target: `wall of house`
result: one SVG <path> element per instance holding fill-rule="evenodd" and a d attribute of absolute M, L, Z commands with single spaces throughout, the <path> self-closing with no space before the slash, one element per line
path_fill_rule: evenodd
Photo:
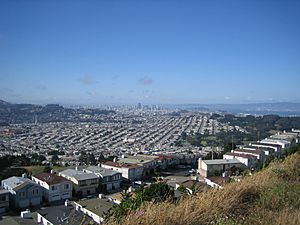
<path fill-rule="evenodd" d="M 9 194 L 7 193 L 3 194 L 1 194 L 0 197 L 0 213 L 2 213 L 6 212 L 9 208 Z"/>
<path fill-rule="evenodd" d="M 103 218 L 102 218 L 96 214 L 83 207 L 79 204 L 75 202 L 76 208 L 77 211 L 81 211 L 82 212 L 86 215 L 87 215 L 93 219 L 96 223 L 101 224 L 99 223 L 103 222 Z"/>
<path fill-rule="evenodd" d="M 52 202 L 62 200 L 68 199 L 72 198 L 72 182 L 70 181 L 66 181 L 61 183 L 50 185 L 45 182 L 34 177 L 31 179 L 36 182 L 39 185 L 44 188 L 43 191 L 43 195 L 48 202 Z"/>
<path fill-rule="evenodd" d="M 38 213 L 37 216 L 37 221 L 39 224 L 48 225 L 52 225 L 54 224 L 44 218 L 43 216 Z"/>
<path fill-rule="evenodd" d="M 95 194 L 98 187 L 99 182 L 98 178 L 94 178 L 96 179 L 88 179 L 80 181 L 78 181 L 78 185 L 75 185 L 74 187 L 76 192 L 82 192 L 82 195 L 88 195 Z"/>

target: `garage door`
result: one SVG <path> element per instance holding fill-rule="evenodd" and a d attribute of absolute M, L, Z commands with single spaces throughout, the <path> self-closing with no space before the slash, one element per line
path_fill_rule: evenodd
<path fill-rule="evenodd" d="M 55 195 L 51 196 L 50 202 L 51 200 L 52 202 L 55 201 L 59 201 L 60 199 L 60 195 Z"/>
<path fill-rule="evenodd" d="M 32 200 L 31 198 L 31 203 L 33 206 L 40 205 L 41 201 L 41 199 L 39 198 L 33 198 Z"/>
<path fill-rule="evenodd" d="M 71 197 L 71 193 L 65 193 L 62 195 L 62 199 L 70 199 Z"/>
<path fill-rule="evenodd" d="M 4 213 L 6 211 L 5 207 L 1 208 L 0 209 L 0 213 Z"/>
<path fill-rule="evenodd" d="M 20 201 L 19 202 L 19 207 L 21 208 L 25 208 L 29 207 L 29 200 L 22 200 Z"/>

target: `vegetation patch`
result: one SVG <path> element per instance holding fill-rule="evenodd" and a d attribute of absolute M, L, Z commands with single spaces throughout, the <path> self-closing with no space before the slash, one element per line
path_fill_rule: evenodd
<path fill-rule="evenodd" d="M 142 225 L 179 225 L 184 224 L 188 225 L 215 224 L 223 225 L 240 224 L 279 224 L 298 225 L 300 220 L 300 171 L 299 167 L 300 163 L 300 153 L 295 153 L 284 160 L 272 162 L 268 167 L 253 175 L 244 177 L 240 182 L 229 183 L 221 190 L 216 189 L 183 198 L 179 202 L 175 202 L 166 201 L 154 203 L 150 201 L 146 204 L 142 204 L 138 209 L 132 211 L 119 221 L 113 219 L 107 224 Z M 299 144 L 296 149 L 300 150 Z"/>

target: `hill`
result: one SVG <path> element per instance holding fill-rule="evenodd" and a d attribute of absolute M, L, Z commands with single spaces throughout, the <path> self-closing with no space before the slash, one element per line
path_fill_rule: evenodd
<path fill-rule="evenodd" d="M 43 123 L 52 122 L 97 122 L 102 121 L 96 116 L 103 115 L 113 114 L 116 112 L 112 110 L 91 109 L 83 108 L 76 109 L 66 108 L 58 104 L 48 104 L 44 106 L 40 105 L 28 104 L 16 104 L 10 103 L 0 100 L 0 126 L 2 125 L 6 126 L 10 124 L 19 123 L 32 123 L 39 122 Z M 85 116 L 79 116 L 83 114 Z"/>
<path fill-rule="evenodd" d="M 184 198 L 176 204 L 169 202 L 165 202 L 157 204 L 149 203 L 141 208 L 138 213 L 134 212 L 130 213 L 121 224 L 126 225 L 181 225 L 183 224 L 188 225 L 217 224 L 221 225 L 246 224 L 286 224 L 293 225 L 299 224 L 300 218 L 300 154 L 296 153 L 286 158 L 283 162 L 276 161 L 270 164 L 266 169 L 251 176 L 247 176 L 239 182 L 230 183 L 222 190 L 215 189 L 210 191 L 193 196 Z M 109 221 L 108 224 L 118 224 L 113 221 Z"/>

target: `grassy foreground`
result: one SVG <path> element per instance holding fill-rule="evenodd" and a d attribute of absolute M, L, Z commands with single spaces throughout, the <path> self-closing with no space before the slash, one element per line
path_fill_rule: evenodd
<path fill-rule="evenodd" d="M 165 202 L 157 204 L 148 203 L 141 208 L 138 213 L 134 212 L 130 213 L 121 224 L 124 225 L 183 225 L 212 224 L 224 225 L 247 224 L 276 224 L 274 225 L 285 224 L 294 225 L 299 224 L 300 218 L 300 154 L 296 153 L 286 158 L 284 162 L 272 162 L 266 169 L 251 176 L 245 177 L 241 182 L 231 183 L 225 186 L 224 190 L 213 190 L 193 196 L 184 198 L 176 204 L 169 202 Z M 112 218 L 107 224 L 117 224 Z"/>

